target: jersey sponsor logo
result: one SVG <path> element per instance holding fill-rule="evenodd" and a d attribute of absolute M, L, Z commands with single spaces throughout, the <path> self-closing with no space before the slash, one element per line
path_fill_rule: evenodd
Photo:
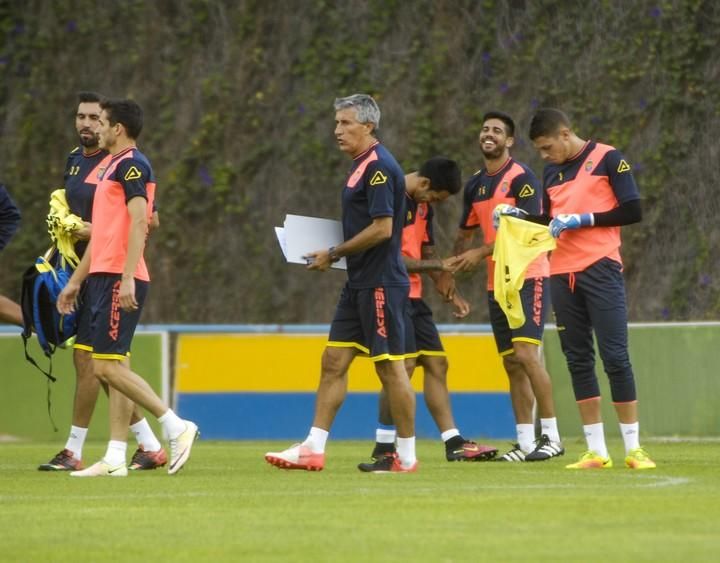
<path fill-rule="evenodd" d="M 376 312 L 376 333 L 383 338 L 387 338 L 387 330 L 385 322 L 384 308 L 385 302 L 384 288 L 376 288 L 374 293 Z"/>
<path fill-rule="evenodd" d="M 137 167 L 133 166 L 131 166 L 129 170 L 125 173 L 124 180 L 128 181 L 137 179 L 142 178 L 142 174 L 138 169 Z"/>
<path fill-rule="evenodd" d="M 528 184 L 525 184 L 521 189 L 518 195 L 519 195 L 520 198 L 525 198 L 530 197 L 535 194 L 535 190 Z"/>
<path fill-rule="evenodd" d="M 592 160 L 588 160 L 584 165 L 585 171 L 590 172 L 593 168 L 594 164 Z"/>
<path fill-rule="evenodd" d="M 387 176 L 380 171 L 376 171 L 374 175 L 372 177 L 370 181 L 370 186 L 375 186 L 383 184 L 387 182 Z"/>
<path fill-rule="evenodd" d="M 619 164 L 617 170 L 618 173 L 622 173 L 630 171 L 630 165 L 623 159 L 622 159 Z"/>

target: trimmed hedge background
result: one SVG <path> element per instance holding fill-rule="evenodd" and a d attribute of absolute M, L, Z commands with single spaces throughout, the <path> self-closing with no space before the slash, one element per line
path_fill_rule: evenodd
<path fill-rule="evenodd" d="M 542 165 L 526 136 L 533 110 L 549 104 L 569 112 L 579 135 L 618 146 L 633 166 L 643 197 L 645 222 L 624 229 L 624 250 L 631 320 L 714 319 L 720 314 L 719 148 L 720 120 L 720 3 L 700 0 L 634 1 L 348 0 L 132 1 L 11 0 L 0 4 L 0 176 L 24 211 L 22 230 L 0 257 L 0 292 L 17 296 L 21 271 L 48 245 L 44 221 L 49 193 L 60 185 L 66 155 L 77 143 L 73 120 L 78 90 L 96 90 L 106 95 L 136 98 L 146 110 L 146 124 L 139 143 L 157 172 L 161 228 L 151 236 L 148 254 L 153 283 L 143 322 L 236 322 L 259 323 L 330 322 L 343 273 L 314 274 L 284 263 L 272 230 L 288 212 L 336 218 L 340 211 L 340 189 L 350 162 L 334 145 L 334 97 L 362 91 L 375 95 L 383 112 L 379 136 L 409 172 L 426 158 L 441 153 L 459 160 L 466 178 L 482 163 L 477 141 L 481 115 L 490 108 L 512 113 L 518 125 L 514 156 L 541 173 Z M 459 196 L 438 208 L 437 243 L 442 254 L 450 250 L 461 208 Z M 460 286 L 476 305 L 468 322 L 487 321 L 483 271 L 460 280 Z M 452 321 L 449 309 L 439 304 L 429 286 L 426 292 L 440 322 Z"/>

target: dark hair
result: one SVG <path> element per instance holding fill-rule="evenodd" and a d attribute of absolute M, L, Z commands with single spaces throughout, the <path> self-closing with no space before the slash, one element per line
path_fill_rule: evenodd
<path fill-rule="evenodd" d="M 554 108 L 541 108 L 536 112 L 531 121 L 529 132 L 529 136 L 531 140 L 535 139 L 542 136 L 554 136 L 563 127 L 571 128 L 571 122 L 567 115 L 563 112 Z"/>
<path fill-rule="evenodd" d="M 440 156 L 436 156 L 424 162 L 418 171 L 419 176 L 428 178 L 430 181 L 430 190 L 435 191 L 448 191 L 451 195 L 457 193 L 461 187 L 461 172 L 457 163 L 453 160 Z"/>
<path fill-rule="evenodd" d="M 112 125 L 119 123 L 125 128 L 127 136 L 132 139 L 137 139 L 142 131 L 143 123 L 143 110 L 135 101 L 128 99 L 109 99 L 101 101 L 101 107 L 107 114 L 109 122 Z"/>
<path fill-rule="evenodd" d="M 507 114 L 503 112 L 493 110 L 485 113 L 482 119 L 483 124 L 490 119 L 497 119 L 501 121 L 505 124 L 506 128 L 506 132 L 509 137 L 514 137 L 515 129 L 515 124 L 512 118 Z"/>
<path fill-rule="evenodd" d="M 87 91 L 81 91 L 77 93 L 78 103 L 101 103 L 103 99 L 101 95 L 95 92 Z"/>

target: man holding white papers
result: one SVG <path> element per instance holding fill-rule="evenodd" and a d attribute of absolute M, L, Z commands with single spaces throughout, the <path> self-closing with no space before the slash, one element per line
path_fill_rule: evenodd
<path fill-rule="evenodd" d="M 344 241 L 339 245 L 307 254 L 310 270 L 325 271 L 342 256 L 347 258 L 348 281 L 342 291 L 330 329 L 329 340 L 322 356 L 321 378 L 317 392 L 314 421 L 306 440 L 281 452 L 268 452 L 265 456 L 266 462 L 284 469 L 322 470 L 325 462 L 325 447 L 329 431 L 346 394 L 348 368 L 357 354 L 364 353 L 370 356 L 389 399 L 391 412 L 397 428 L 397 453 L 385 471 L 398 473 L 415 472 L 418 464 L 415 453 L 415 397 L 404 364 L 407 349 L 405 340 L 409 287 L 409 279 L 401 254 L 401 243 L 405 214 L 405 182 L 403 172 L 393 156 L 374 136 L 380 122 L 380 111 L 374 99 L 366 93 L 335 99 L 335 135 L 340 149 L 354 159 L 342 193 L 342 218 Z"/>

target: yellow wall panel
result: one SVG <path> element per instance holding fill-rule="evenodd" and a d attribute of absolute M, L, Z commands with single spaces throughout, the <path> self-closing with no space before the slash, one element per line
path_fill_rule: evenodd
<path fill-rule="evenodd" d="M 182 334 L 178 336 L 176 366 L 176 390 L 181 393 L 194 392 L 280 392 L 315 391 L 319 380 L 321 356 L 327 341 L 327 334 Z M 451 334 L 442 337 L 450 361 L 449 388 L 454 391 L 508 391 L 508 384 L 492 336 L 485 334 Z M 378 391 L 380 386 L 371 361 L 360 356 L 351 366 L 349 377 L 349 390 L 359 392 Z M 415 388 L 421 391 L 423 379 L 419 371 L 413 379 Z"/>

